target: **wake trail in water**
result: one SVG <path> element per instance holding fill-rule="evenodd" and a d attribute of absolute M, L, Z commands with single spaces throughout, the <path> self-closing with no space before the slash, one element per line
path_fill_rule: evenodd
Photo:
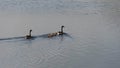
<path fill-rule="evenodd" d="M 44 34 L 42 35 L 32 36 L 32 38 L 30 39 L 25 39 L 25 36 L 16 37 L 4 38 L 0 38 L 0 41 L 13 41 L 11 40 L 17 41 L 21 41 L 30 40 L 34 40 L 38 38 L 40 38 L 44 39 L 48 38 L 48 34 Z M 64 33 L 63 35 L 59 35 L 51 38 L 49 39 L 56 39 L 58 36 L 58 38 L 67 37 L 73 39 L 68 33 Z"/>

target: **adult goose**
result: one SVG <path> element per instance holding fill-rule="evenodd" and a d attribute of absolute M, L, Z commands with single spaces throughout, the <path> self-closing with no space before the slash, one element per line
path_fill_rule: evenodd
<path fill-rule="evenodd" d="M 58 35 L 63 35 L 64 34 L 63 30 L 64 26 L 61 26 L 61 31 L 58 32 Z"/>
<path fill-rule="evenodd" d="M 53 36 L 63 35 L 64 34 L 63 30 L 64 26 L 61 26 L 61 31 L 60 31 L 53 33 L 48 34 L 48 38 L 55 37 Z"/>
<path fill-rule="evenodd" d="M 32 38 L 31 34 L 32 30 L 29 30 L 29 34 L 25 36 L 25 39 L 31 39 Z"/>

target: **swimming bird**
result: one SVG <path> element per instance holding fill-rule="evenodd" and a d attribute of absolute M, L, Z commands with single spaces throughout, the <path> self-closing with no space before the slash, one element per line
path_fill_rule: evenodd
<path fill-rule="evenodd" d="M 27 35 L 26 34 L 25 39 L 31 39 L 32 38 L 31 34 L 32 30 L 29 30 L 29 35 Z"/>
<path fill-rule="evenodd" d="M 63 35 L 64 34 L 63 30 L 64 26 L 62 24 L 61 28 L 61 31 L 58 32 L 59 35 Z"/>
<path fill-rule="evenodd" d="M 55 37 L 53 36 L 63 35 L 64 34 L 63 30 L 64 26 L 61 26 L 61 31 L 60 31 L 53 33 L 48 34 L 48 38 Z"/>

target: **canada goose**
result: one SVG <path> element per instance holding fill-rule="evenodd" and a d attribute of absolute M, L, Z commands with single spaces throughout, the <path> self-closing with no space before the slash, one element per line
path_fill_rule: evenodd
<path fill-rule="evenodd" d="M 61 26 L 61 31 L 60 31 L 53 33 L 48 34 L 48 38 L 49 38 L 59 35 L 63 35 L 64 34 L 63 30 L 64 26 Z"/>
<path fill-rule="evenodd" d="M 64 34 L 63 30 L 64 26 L 61 26 L 61 31 L 58 32 L 59 35 L 63 35 Z"/>
<path fill-rule="evenodd" d="M 25 39 L 31 39 L 32 38 L 31 34 L 32 30 L 29 30 L 29 35 L 27 35 L 26 34 Z"/>

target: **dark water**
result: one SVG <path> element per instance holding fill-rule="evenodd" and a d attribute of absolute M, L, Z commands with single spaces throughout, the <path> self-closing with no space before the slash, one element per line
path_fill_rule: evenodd
<path fill-rule="evenodd" d="M 120 68 L 120 18 L 119 20 L 120 14 L 120 1 L 118 0 L 103 0 L 99 1 L 95 0 L 85 0 L 87 1 L 79 0 L 25 0 L 27 1 L 20 0 L 0 0 L 0 68 Z M 58 36 L 51 38 L 47 38 L 47 34 L 50 33 L 55 32 L 60 30 L 60 29 L 61 24 L 65 26 L 64 31 L 66 33 L 62 36 Z M 29 33 L 28 32 L 30 28 L 34 31 L 32 33 L 33 39 L 29 40 L 26 40 L 24 36 Z"/>

